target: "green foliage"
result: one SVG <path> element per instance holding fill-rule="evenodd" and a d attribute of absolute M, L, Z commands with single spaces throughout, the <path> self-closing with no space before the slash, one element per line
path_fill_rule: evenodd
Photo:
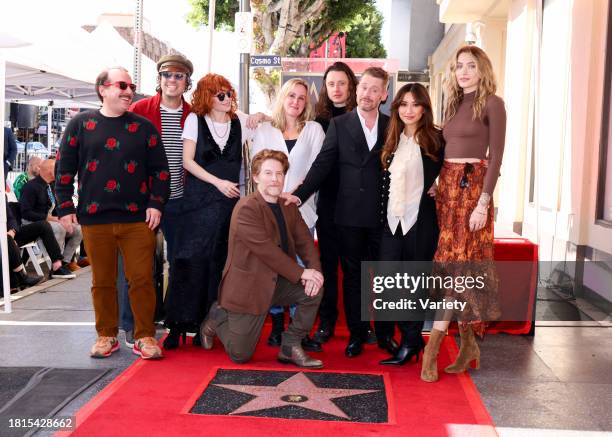
<path fill-rule="evenodd" d="M 215 8 L 215 29 L 234 30 L 234 19 L 235 13 L 239 11 L 239 0 L 217 0 Z M 191 12 L 187 15 L 187 21 L 195 27 L 199 27 L 203 25 L 208 25 L 208 16 L 209 0 L 190 0 L 192 8 Z"/>
<path fill-rule="evenodd" d="M 383 22 L 383 15 L 373 6 L 368 6 L 362 15 L 355 17 L 351 23 L 348 29 L 346 44 L 346 56 L 349 58 L 385 58 L 387 55 L 386 51 L 381 42 L 381 33 Z"/>

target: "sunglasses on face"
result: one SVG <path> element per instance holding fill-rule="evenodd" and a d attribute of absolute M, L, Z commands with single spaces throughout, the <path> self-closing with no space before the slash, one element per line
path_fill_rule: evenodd
<path fill-rule="evenodd" d="M 187 74 L 179 72 L 174 72 L 164 71 L 159 73 L 162 77 L 166 79 L 170 79 L 174 77 L 175 80 L 179 80 L 179 81 L 185 78 Z"/>
<path fill-rule="evenodd" d="M 106 86 L 114 86 L 120 88 L 120 90 L 125 90 L 129 87 L 133 93 L 134 92 L 136 91 L 136 85 L 132 83 L 130 83 L 123 81 L 117 81 L 115 82 L 105 82 L 101 85 Z"/>
<path fill-rule="evenodd" d="M 466 163 L 465 167 L 464 165 L 464 170 L 463 175 L 460 181 L 459 186 L 463 189 L 469 186 L 468 175 L 472 173 L 474 170 L 474 165 L 470 163 Z"/>
<path fill-rule="evenodd" d="M 223 102 L 226 96 L 230 99 L 231 99 L 233 94 L 231 90 L 229 90 L 225 92 L 221 92 L 216 95 L 216 98 L 221 102 Z"/>

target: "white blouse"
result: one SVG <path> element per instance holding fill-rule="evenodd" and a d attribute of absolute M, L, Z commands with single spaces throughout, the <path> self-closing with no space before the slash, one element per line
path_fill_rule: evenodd
<path fill-rule="evenodd" d="M 289 153 L 282 131 L 272 126 L 270 122 L 261 123 L 256 130 L 252 143 L 251 158 L 262 149 L 269 149 L 281 151 L 288 156 L 290 167 L 285 179 L 283 191 L 290 192 L 297 188 L 303 181 L 320 151 L 325 137 L 325 133 L 319 123 L 312 121 L 308 121 L 300 133 L 295 145 Z M 304 220 L 309 228 L 313 228 L 317 221 L 315 194 L 300 206 L 300 211 Z"/>
<path fill-rule="evenodd" d="M 408 138 L 405 134 L 401 133 L 399 143 L 392 162 L 389 168 L 390 176 L 389 201 L 387 211 L 387 220 L 391 231 L 394 235 L 400 222 L 405 236 L 416 222 L 424 186 L 424 174 L 422 158 L 420 148 L 413 137 Z"/>

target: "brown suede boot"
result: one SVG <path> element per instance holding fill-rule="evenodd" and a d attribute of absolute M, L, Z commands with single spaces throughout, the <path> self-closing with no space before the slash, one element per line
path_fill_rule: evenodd
<path fill-rule="evenodd" d="M 429 340 L 424 350 L 421 377 L 422 380 L 426 382 L 434 382 L 438 380 L 437 361 L 438 352 L 442 341 L 446 334 L 445 332 L 433 328 L 430 333 Z"/>
<path fill-rule="evenodd" d="M 472 328 L 469 324 L 466 329 L 459 329 L 460 336 L 461 340 L 460 349 L 456 359 L 454 363 L 445 368 L 445 373 L 460 373 L 467 370 L 471 362 L 474 369 L 479 369 L 480 365 L 480 351 Z"/>

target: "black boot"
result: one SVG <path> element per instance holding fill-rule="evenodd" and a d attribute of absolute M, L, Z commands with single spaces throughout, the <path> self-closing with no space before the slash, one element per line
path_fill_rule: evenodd
<path fill-rule="evenodd" d="M 322 348 L 321 343 L 315 340 L 308 335 L 302 339 L 301 343 L 302 347 L 305 351 L 314 352 L 321 352 Z"/>
<path fill-rule="evenodd" d="M 270 314 L 272 322 L 272 331 L 266 343 L 271 346 L 280 347 L 282 340 L 282 334 L 284 330 L 284 311 L 277 314 Z"/>
<path fill-rule="evenodd" d="M 179 346 L 181 336 L 185 333 L 177 327 L 173 327 L 175 328 L 170 328 L 169 332 L 163 343 L 164 349 L 168 350 L 177 349 Z"/>
<path fill-rule="evenodd" d="M 417 363 L 419 359 L 419 355 L 424 348 L 425 344 L 419 331 L 418 337 L 415 342 L 414 333 L 411 337 L 409 330 L 402 322 L 398 322 L 398 326 L 401 332 L 401 341 L 400 346 L 396 353 L 390 358 L 380 361 L 380 364 L 387 365 L 403 365 L 412 359 L 414 355 Z"/>
<path fill-rule="evenodd" d="M 195 346 L 202 346 L 201 335 L 198 331 L 194 337 L 193 337 L 192 341 L 192 345 Z"/>

